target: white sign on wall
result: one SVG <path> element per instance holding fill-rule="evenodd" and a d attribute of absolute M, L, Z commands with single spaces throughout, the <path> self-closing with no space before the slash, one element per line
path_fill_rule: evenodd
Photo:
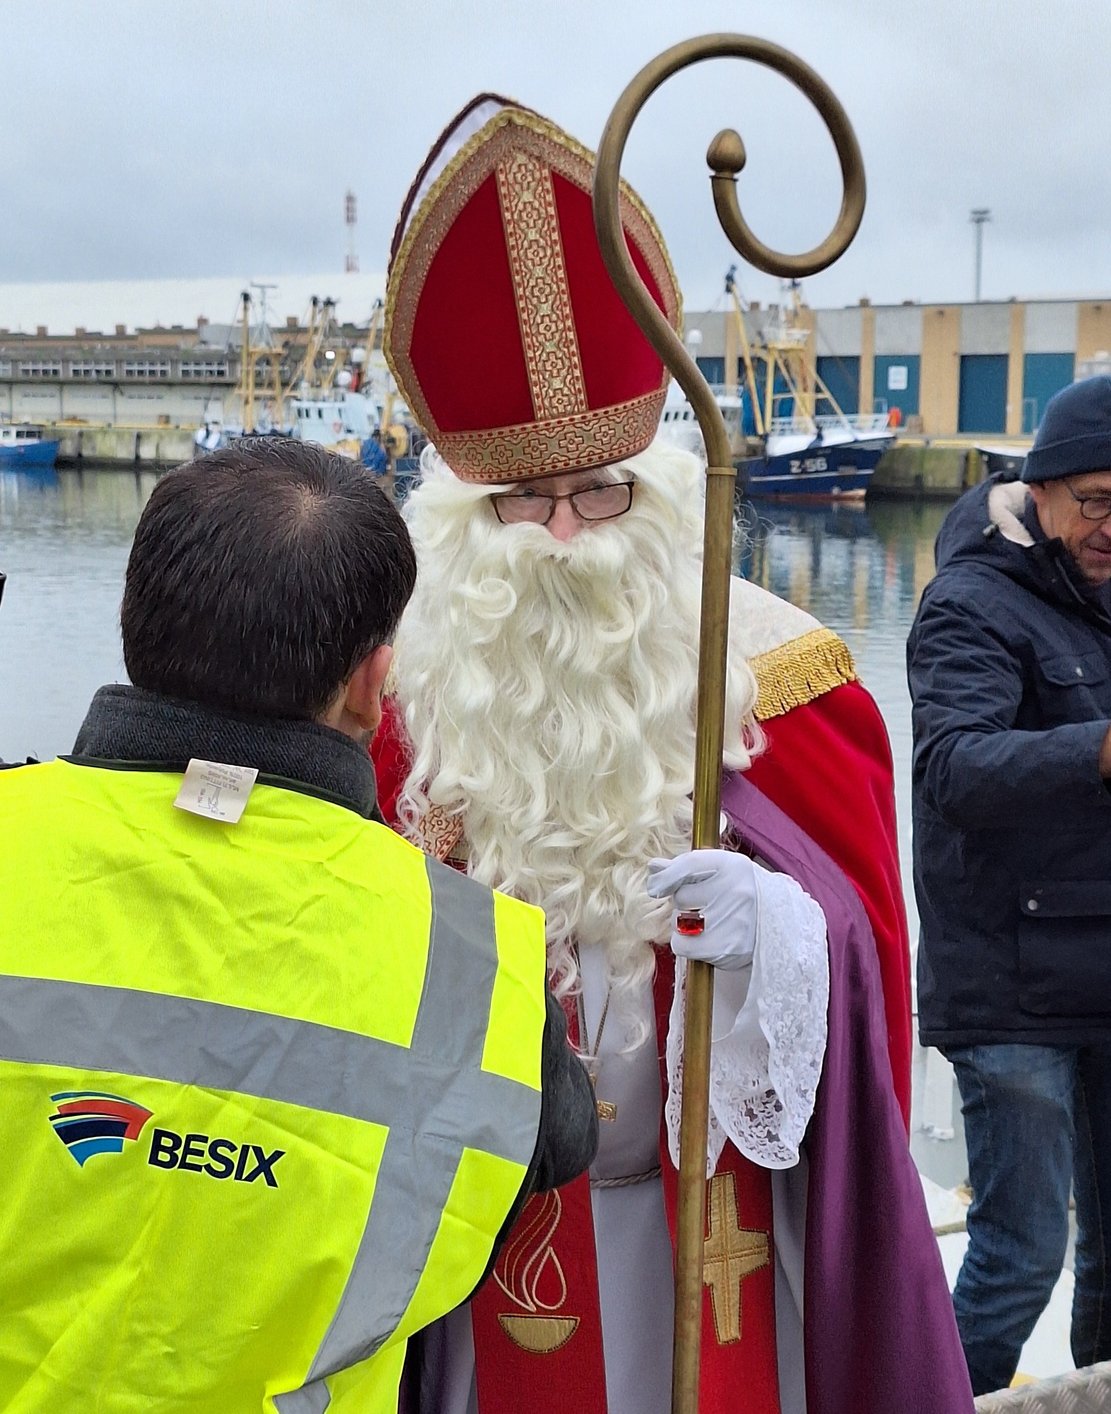
<path fill-rule="evenodd" d="M 908 367 L 904 365 L 890 365 L 887 371 L 887 387 L 889 391 L 905 391 L 908 386 Z"/>

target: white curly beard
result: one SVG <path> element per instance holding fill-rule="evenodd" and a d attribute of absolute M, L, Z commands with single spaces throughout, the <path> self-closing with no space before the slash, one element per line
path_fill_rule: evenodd
<path fill-rule="evenodd" d="M 551 974 L 561 995 L 578 985 L 575 947 L 605 947 L 611 983 L 618 991 L 639 987 L 653 974 L 653 947 L 669 934 L 670 907 L 646 896 L 646 861 L 683 852 L 690 843 L 704 480 L 694 456 L 656 444 L 620 467 L 638 481 L 631 510 L 620 518 L 586 527 L 566 543 L 536 525 L 501 526 L 486 503 L 493 488 L 460 483 L 433 452 L 424 453 L 422 485 L 412 493 L 405 512 L 417 551 L 419 581 L 395 642 L 397 690 L 415 755 L 400 801 L 401 818 L 411 834 L 431 804 L 461 816 L 473 877 L 545 908 Z M 760 741 L 751 717 L 757 685 L 739 654 L 728 670 L 725 763 L 743 770 Z"/>

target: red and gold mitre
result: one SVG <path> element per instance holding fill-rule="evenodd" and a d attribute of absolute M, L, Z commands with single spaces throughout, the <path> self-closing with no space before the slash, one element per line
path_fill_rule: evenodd
<path fill-rule="evenodd" d="M 485 484 L 521 480 L 613 463 L 640 452 L 652 441 L 662 412 L 669 375 L 622 302 L 604 266 L 594 229 L 592 196 L 595 155 L 540 115 L 492 95 L 481 95 L 462 111 L 437 142 L 407 196 L 395 235 L 388 284 L 384 350 L 402 396 L 449 466 L 463 480 Z M 681 328 L 680 295 L 666 250 L 651 215 L 631 189 L 622 183 L 621 218 L 634 266 L 673 328 Z"/>

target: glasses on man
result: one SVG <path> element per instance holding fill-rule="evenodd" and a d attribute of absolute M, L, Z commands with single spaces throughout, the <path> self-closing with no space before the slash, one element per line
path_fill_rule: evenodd
<path fill-rule="evenodd" d="M 504 524 L 526 523 L 547 525 L 554 514 L 557 502 L 567 499 L 578 516 L 585 521 L 604 521 L 623 515 L 631 508 L 634 481 L 601 484 L 558 495 L 540 493 L 528 488 L 515 492 L 500 493 L 491 498 L 496 516 Z"/>
<path fill-rule="evenodd" d="M 1071 487 L 1066 485 L 1069 494 L 1080 507 L 1080 514 L 1084 519 L 1094 522 L 1102 521 L 1111 516 L 1111 494 L 1106 494 L 1086 496 L 1078 495 Z"/>

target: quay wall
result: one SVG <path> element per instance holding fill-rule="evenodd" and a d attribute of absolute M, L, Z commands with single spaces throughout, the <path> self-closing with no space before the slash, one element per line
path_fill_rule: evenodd
<path fill-rule="evenodd" d="M 875 498 L 954 499 L 986 475 L 981 455 L 968 442 L 899 440 L 880 460 L 869 486 L 868 495 Z"/>
<path fill-rule="evenodd" d="M 123 425 L 103 426 L 44 423 L 45 436 L 60 439 L 58 462 L 62 466 L 91 462 L 120 465 L 149 464 L 173 466 L 189 459 L 194 452 L 193 429 L 158 425 Z"/>

